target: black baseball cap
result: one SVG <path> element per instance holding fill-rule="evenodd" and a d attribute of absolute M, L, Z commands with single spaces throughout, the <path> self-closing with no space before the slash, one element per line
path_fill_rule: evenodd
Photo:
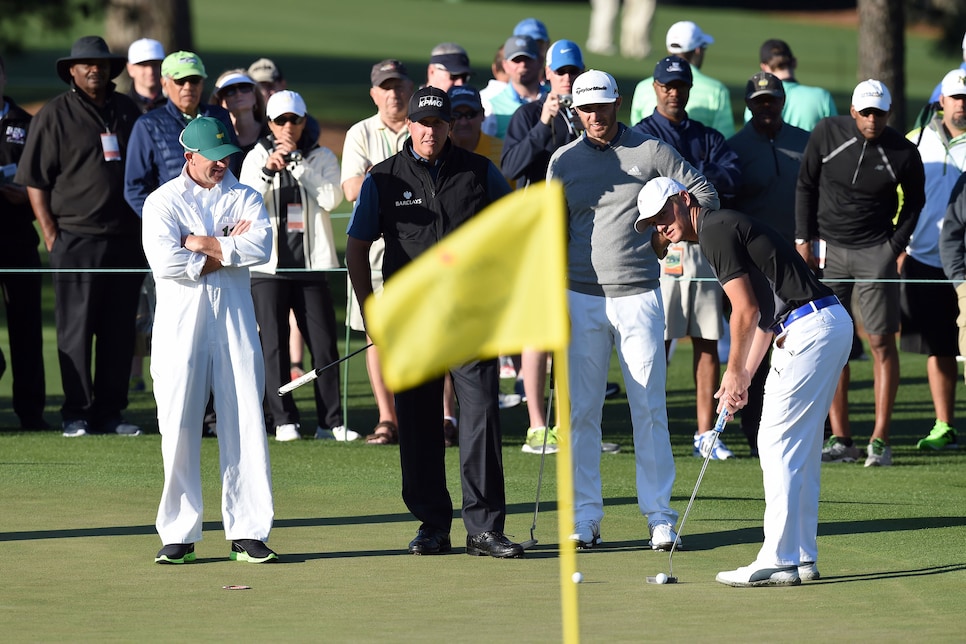
<path fill-rule="evenodd" d="M 435 117 L 447 122 L 452 120 L 450 100 L 446 92 L 434 87 L 428 86 L 415 91 L 409 103 L 408 117 L 410 121 L 416 122 L 426 118 Z"/>
<path fill-rule="evenodd" d="M 745 96 L 745 100 L 747 101 L 763 95 L 769 95 L 778 98 L 785 98 L 785 93 L 782 81 L 772 74 L 763 71 L 757 73 L 750 78 L 746 85 Z"/>

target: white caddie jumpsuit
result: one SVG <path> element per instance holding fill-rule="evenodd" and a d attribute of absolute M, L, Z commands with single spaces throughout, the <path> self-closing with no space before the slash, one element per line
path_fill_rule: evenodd
<path fill-rule="evenodd" d="M 222 482 L 222 516 L 227 539 L 268 539 L 274 516 L 268 448 L 262 408 L 264 367 L 252 300 L 248 267 L 266 262 L 273 246 L 270 224 L 260 195 L 227 172 L 222 182 L 208 191 L 193 181 L 183 169 L 181 175 L 153 192 L 144 203 L 142 229 L 143 246 L 157 285 L 157 305 L 153 336 L 151 369 L 157 406 L 165 480 L 155 526 L 164 544 L 194 543 L 202 539 L 202 496 L 200 465 L 203 419 L 210 391 L 214 393 Z M 201 276 L 206 256 L 182 248 L 182 239 L 189 234 L 219 237 L 223 253 L 222 269 Z M 235 223 L 251 219 L 252 228 L 240 236 L 227 236 Z"/>

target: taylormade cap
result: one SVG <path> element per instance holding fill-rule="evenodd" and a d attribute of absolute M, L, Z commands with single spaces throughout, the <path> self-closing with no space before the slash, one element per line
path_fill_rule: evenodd
<path fill-rule="evenodd" d="M 782 81 L 772 74 L 763 71 L 755 74 L 750 78 L 746 85 L 745 94 L 745 100 L 747 101 L 763 95 L 769 95 L 778 98 L 785 98 L 785 93 Z"/>
<path fill-rule="evenodd" d="M 571 66 L 584 70 L 584 62 L 582 58 L 582 53 L 578 45 L 574 42 L 570 40 L 559 40 L 552 44 L 548 50 L 546 64 L 551 70 L 556 71 L 564 67 Z"/>
<path fill-rule="evenodd" d="M 472 108 L 477 111 L 483 111 L 483 107 L 481 97 L 479 91 L 472 87 L 467 85 L 460 86 L 456 84 L 447 91 L 453 109 L 460 106 L 467 106 Z"/>
<path fill-rule="evenodd" d="M 518 23 L 513 30 L 513 36 L 527 36 L 536 41 L 541 41 L 549 42 L 549 38 L 548 31 L 544 23 L 535 18 L 526 18 Z"/>
<path fill-rule="evenodd" d="M 647 221 L 659 213 L 665 206 L 671 196 L 687 191 L 685 187 L 677 181 L 667 177 L 656 177 L 646 183 L 639 193 L 637 203 L 639 214 L 634 226 L 636 231 L 641 234 L 649 225 Z"/>
<path fill-rule="evenodd" d="M 266 112 L 268 118 L 272 120 L 284 114 L 291 113 L 300 116 L 305 116 L 306 112 L 306 105 L 303 98 L 296 92 L 288 90 L 284 90 L 273 94 L 267 101 Z"/>
<path fill-rule="evenodd" d="M 442 66 L 449 74 L 469 74 L 471 71 L 468 55 L 464 48 L 455 43 L 442 43 L 433 48 L 429 62 L 430 64 Z"/>
<path fill-rule="evenodd" d="M 409 103 L 408 117 L 410 121 L 417 122 L 426 118 L 436 117 L 447 122 L 451 122 L 451 103 L 447 94 L 438 88 L 428 86 L 415 91 Z"/>
<path fill-rule="evenodd" d="M 665 58 L 658 62 L 654 70 L 654 78 L 657 82 L 665 85 L 674 81 L 680 81 L 684 82 L 689 86 L 693 85 L 693 76 L 690 64 L 684 59 L 675 55 L 665 57 Z"/>
<path fill-rule="evenodd" d="M 378 87 L 387 80 L 394 79 L 401 79 L 406 80 L 409 78 L 406 68 L 401 61 L 394 59 L 387 59 L 377 63 L 372 67 L 370 77 L 372 87 Z"/>
<path fill-rule="evenodd" d="M 966 95 L 966 71 L 958 68 L 947 73 L 944 77 L 941 83 L 941 95 L 949 97 L 954 96 L 961 96 Z"/>
<path fill-rule="evenodd" d="M 137 64 L 152 61 L 162 61 L 165 57 L 163 45 L 157 40 L 147 38 L 143 38 L 134 41 L 129 47 L 127 56 L 129 64 Z"/>
<path fill-rule="evenodd" d="M 669 29 L 666 36 L 666 45 L 668 52 L 676 54 L 689 52 L 711 44 L 715 41 L 710 35 L 704 33 L 697 24 L 691 21 L 680 21 L 672 25 Z"/>
<path fill-rule="evenodd" d="M 869 79 L 858 84 L 853 92 L 851 104 L 856 110 L 860 112 L 866 109 L 872 108 L 884 111 L 889 111 L 891 106 L 891 95 L 888 89 L 882 82 L 873 79 Z"/>
<path fill-rule="evenodd" d="M 203 78 L 207 78 L 205 68 L 200 58 L 195 53 L 187 51 L 178 51 L 170 54 L 163 60 L 161 68 L 162 76 L 174 79 L 179 79 L 194 76 L 199 76 Z"/>
<path fill-rule="evenodd" d="M 594 104 L 614 103 L 619 96 L 618 88 L 615 79 L 608 73 L 597 70 L 588 70 L 576 78 L 572 85 L 573 105 L 577 107 Z"/>
<path fill-rule="evenodd" d="M 282 80 L 283 76 L 281 70 L 271 59 L 265 58 L 260 58 L 251 64 L 248 69 L 248 75 L 257 83 L 273 83 Z"/>
<path fill-rule="evenodd" d="M 234 153 L 241 152 L 240 148 L 230 143 L 230 135 L 225 125 L 219 119 L 208 117 L 199 117 L 189 122 L 179 137 L 179 141 L 185 150 L 199 154 L 212 161 L 218 161 Z"/>

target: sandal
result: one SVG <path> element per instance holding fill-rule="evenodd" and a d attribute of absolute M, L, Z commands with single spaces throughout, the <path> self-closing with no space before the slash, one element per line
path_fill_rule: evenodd
<path fill-rule="evenodd" d="M 380 421 L 374 428 L 373 433 L 367 436 L 365 440 L 367 444 L 374 445 L 389 445 L 398 443 L 398 430 L 396 424 L 390 421 Z"/>

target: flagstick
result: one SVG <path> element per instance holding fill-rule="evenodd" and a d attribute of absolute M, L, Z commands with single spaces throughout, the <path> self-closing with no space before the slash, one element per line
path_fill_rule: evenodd
<path fill-rule="evenodd" d="M 563 640 L 566 644 L 576 643 L 580 640 L 577 585 L 573 580 L 573 575 L 576 571 L 576 544 L 569 538 L 573 528 L 573 484 L 571 430 L 570 423 L 571 411 L 569 385 L 569 363 L 568 350 L 566 345 L 556 353 L 555 363 L 558 403 L 557 407 L 558 429 L 557 474 L 558 514 L 558 538 L 560 546 L 560 573 Z"/>

